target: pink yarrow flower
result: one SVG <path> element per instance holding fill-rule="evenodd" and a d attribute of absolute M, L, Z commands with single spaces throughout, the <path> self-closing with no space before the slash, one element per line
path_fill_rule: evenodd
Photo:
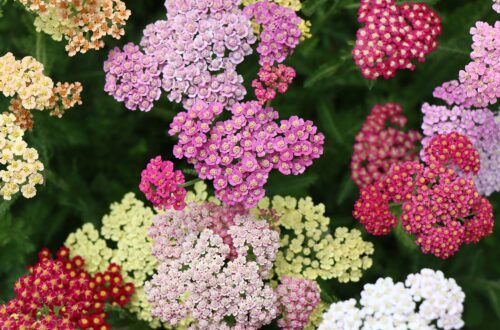
<path fill-rule="evenodd" d="M 265 65 L 261 67 L 258 73 L 258 79 L 254 79 L 252 82 L 252 87 L 254 87 L 256 97 L 261 104 L 265 104 L 266 102 L 271 101 L 276 97 L 276 93 L 284 94 L 288 89 L 288 87 L 292 82 L 296 75 L 295 70 L 291 67 L 281 64 L 272 67 L 268 65 Z"/>

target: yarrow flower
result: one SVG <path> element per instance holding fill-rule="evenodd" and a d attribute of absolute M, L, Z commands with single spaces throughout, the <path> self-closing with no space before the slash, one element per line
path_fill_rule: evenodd
<path fill-rule="evenodd" d="M 12 196 L 20 191 L 24 198 L 31 198 L 35 196 L 37 191 L 36 186 L 44 183 L 44 178 L 40 172 L 44 170 L 44 166 L 38 159 L 39 156 L 37 150 L 33 148 L 29 148 L 27 143 L 23 139 L 24 131 L 16 124 L 14 115 L 4 113 L 0 115 L 0 195 L 6 200 L 10 200 Z"/>
<path fill-rule="evenodd" d="M 390 278 L 380 278 L 373 284 L 365 284 L 359 303 L 353 299 L 332 304 L 329 309 L 323 316 L 323 320 L 317 330 L 343 330 L 348 329 L 352 330 L 399 329 L 437 329 L 449 330 L 454 329 L 461 329 L 464 325 L 462 318 L 465 295 L 461 288 L 454 279 L 447 279 L 442 272 L 429 269 L 423 269 L 418 273 L 408 275 L 405 282 L 395 282 Z"/>
<path fill-rule="evenodd" d="M 373 185 L 363 188 L 359 199 L 355 204 L 353 216 L 363 224 L 368 232 L 375 235 L 386 235 L 397 225 L 398 219 L 395 214 L 400 207 L 402 226 L 407 233 L 416 235 L 416 242 L 424 253 L 431 253 L 443 259 L 450 257 L 458 250 L 461 244 L 477 242 L 483 237 L 491 234 L 493 227 L 493 219 L 492 206 L 486 198 L 480 196 L 475 188 L 473 179 L 458 176 L 455 167 L 465 174 L 477 174 L 480 167 L 479 155 L 468 138 L 456 133 L 437 135 L 430 140 L 424 151 L 424 164 L 410 161 L 394 165 L 386 176 Z"/>
<path fill-rule="evenodd" d="M 151 202 L 155 208 L 163 208 L 167 209 L 172 208 L 179 210 L 185 208 L 185 203 L 186 189 L 181 185 L 185 183 L 185 179 L 181 170 L 174 170 L 174 164 L 170 161 L 163 161 L 160 155 L 151 160 L 141 174 L 141 181 L 139 187 L 141 191 L 145 194 L 147 199 Z"/>
<path fill-rule="evenodd" d="M 267 0 L 275 3 L 280 6 L 294 10 L 295 12 L 299 12 L 302 8 L 302 4 L 300 0 Z M 300 41 L 310 38 L 312 35 L 310 30 L 311 28 L 311 21 L 306 21 L 301 19 L 299 26 L 300 31 L 301 29 L 301 34 Z M 262 0 L 242 0 L 243 6 L 249 6 L 261 1 Z M 257 29 L 257 33 L 259 29 L 257 26 L 256 31 Z"/>
<path fill-rule="evenodd" d="M 433 96 L 442 99 L 450 105 L 457 105 L 467 107 L 486 107 L 491 104 L 495 104 L 500 94 L 500 69 L 498 65 L 498 59 L 500 56 L 500 21 L 496 21 L 494 27 L 484 22 L 477 22 L 475 27 L 471 28 L 470 32 L 472 36 L 472 51 L 470 55 L 472 61 L 465 66 L 464 70 L 460 70 L 458 80 L 454 80 L 447 82 L 435 88 Z"/>
<path fill-rule="evenodd" d="M 133 283 L 124 283 L 118 264 L 110 264 L 105 272 L 91 276 L 83 270 L 85 260 L 79 256 L 69 259 L 69 249 L 63 247 L 58 251 L 56 259 L 52 259 L 48 250 L 44 249 L 39 254 L 39 260 L 37 264 L 29 268 L 30 274 L 19 279 L 14 286 L 16 297 L 0 307 L 0 328 L 5 329 L 75 329 L 79 328 L 88 329 L 109 329 L 110 327 L 105 318 L 104 308 L 107 304 L 122 307 L 126 305 L 134 291 Z"/>
<path fill-rule="evenodd" d="M 278 321 L 278 325 L 280 329 L 291 330 L 301 330 L 305 328 L 309 322 L 309 318 L 320 301 L 320 289 L 317 283 L 307 279 L 302 279 L 285 276 L 281 278 L 281 283 L 276 289 L 279 299 L 280 308 L 282 312 L 282 316 Z"/>
<path fill-rule="evenodd" d="M 493 0 L 493 9 L 498 13 L 500 13 L 500 0 Z"/>
<path fill-rule="evenodd" d="M 360 132 L 356 135 L 350 167 L 351 167 L 351 176 L 355 183 L 361 188 L 374 183 L 387 173 L 391 166 L 395 163 L 412 160 L 418 160 L 418 154 L 415 150 L 421 138 L 420 132 L 412 130 L 406 132 L 402 131 L 407 122 L 407 118 L 402 114 L 402 109 L 399 104 L 391 103 L 375 105 L 372 109 L 370 114 L 366 119 Z"/>
<path fill-rule="evenodd" d="M 311 280 L 337 278 L 340 282 L 359 281 L 362 275 L 363 270 L 370 268 L 372 264 L 373 244 L 362 240 L 360 231 L 354 229 L 350 231 L 344 227 L 336 228 L 334 237 L 329 232 L 330 219 L 324 215 L 325 209 L 324 204 L 314 204 L 310 197 L 297 200 L 292 197 L 275 196 L 272 200 L 265 198 L 261 200 L 256 208 L 250 211 L 254 214 L 277 219 L 278 225 L 286 231 L 281 237 L 281 247 L 276 259 L 275 271 L 279 277 L 288 276 L 305 278 Z"/>
<path fill-rule="evenodd" d="M 239 0 L 219 1 L 215 2 L 206 0 L 200 1 L 190 0 L 186 1 L 166 1 L 167 15 L 167 20 L 161 20 L 147 26 L 143 32 L 141 44 L 146 54 L 153 57 L 159 64 L 162 75 L 162 87 L 168 94 L 169 101 L 182 102 L 185 108 L 189 109 L 196 101 L 219 102 L 229 107 L 244 97 L 246 93 L 241 75 L 237 74 L 236 67 L 244 58 L 252 53 L 251 45 L 257 40 L 252 31 L 251 23 L 239 7 Z"/>
<path fill-rule="evenodd" d="M 374 80 L 381 76 L 387 79 L 394 77 L 397 70 L 404 69 L 414 70 L 416 66 L 413 61 L 417 60 L 421 62 L 425 61 L 425 56 L 437 48 L 438 44 L 436 38 L 442 33 L 441 21 L 437 13 L 423 3 L 404 3 L 398 6 L 394 0 L 362 0 L 358 13 L 358 22 L 366 25 L 358 30 L 356 44 L 352 52 L 355 63 L 359 67 L 364 78 Z"/>
<path fill-rule="evenodd" d="M 422 145 L 426 146 L 434 135 L 455 132 L 462 134 L 468 137 L 479 152 L 481 167 L 478 173 L 474 178 L 475 185 L 478 191 L 481 195 L 489 196 L 496 191 L 500 191 L 500 178 L 498 174 L 500 171 L 500 121 L 497 121 L 494 113 L 487 109 L 481 109 L 469 110 L 455 105 L 451 110 L 444 106 L 440 106 L 430 105 L 426 103 L 422 107 L 422 112 L 424 115 L 422 127 L 425 137 L 422 141 Z"/>
<path fill-rule="evenodd" d="M 64 38 L 68 42 L 65 48 L 69 55 L 72 56 L 79 52 L 84 53 L 91 49 L 99 49 L 104 47 L 104 41 L 102 40 L 105 36 L 109 35 L 116 39 L 120 39 L 124 32 L 124 26 L 131 13 L 126 7 L 125 3 L 120 0 L 80 1 L 59 0 L 55 1 L 25 0 L 17 0 L 29 11 L 36 15 L 34 24 L 38 32 L 43 32 L 49 34 L 55 41 L 60 41 Z"/>
<path fill-rule="evenodd" d="M 68 236 L 65 245 L 70 248 L 71 256 L 81 255 L 86 261 L 83 268 L 92 275 L 101 272 L 105 272 L 109 264 L 113 263 L 121 265 L 120 273 L 125 281 L 133 283 L 135 290 L 126 308 L 136 315 L 138 319 L 149 323 L 151 327 L 156 328 L 160 326 L 160 320 L 151 316 L 151 307 L 144 293 L 144 283 L 156 270 L 158 263 L 157 259 L 151 254 L 152 240 L 148 235 L 148 230 L 156 213 L 151 208 L 147 207 L 140 201 L 136 199 L 133 193 L 127 193 L 121 202 L 112 204 L 110 213 L 103 217 L 100 231 L 96 230 L 91 223 L 84 224 L 81 228 Z"/>
<path fill-rule="evenodd" d="M 0 58 L 0 91 L 7 97 L 12 97 L 10 104 L 9 109 L 16 117 L 16 123 L 26 131 L 33 129 L 33 119 L 30 110 L 50 110 L 50 115 L 60 117 L 69 109 L 82 103 L 80 96 L 82 89 L 80 82 L 72 83 L 60 83 L 54 84 L 51 78 L 44 75 L 43 72 L 44 68 L 42 64 L 32 57 L 28 56 L 20 60 L 16 60 L 12 53 L 8 53 Z"/>
<path fill-rule="evenodd" d="M 127 109 L 132 110 L 150 111 L 153 107 L 153 103 L 160 98 L 161 92 L 160 88 L 161 84 L 159 65 L 155 58 L 140 51 L 139 47 L 131 43 L 124 45 L 123 51 L 116 47 L 109 53 L 108 58 L 104 63 L 104 70 L 106 74 L 106 83 L 103 89 L 118 101 L 124 102 Z"/>
<path fill-rule="evenodd" d="M 288 90 L 288 87 L 292 82 L 296 75 L 295 70 L 291 67 L 286 66 L 282 64 L 272 67 L 268 65 L 265 65 L 261 67 L 258 73 L 258 79 L 254 79 L 252 82 L 252 86 L 255 90 L 255 94 L 258 100 L 261 104 L 265 104 L 266 102 L 271 101 L 276 97 L 276 92 L 283 94 Z"/>
<path fill-rule="evenodd" d="M 250 19 L 254 19 L 255 23 L 262 27 L 259 37 L 260 41 L 256 51 L 260 54 L 259 62 L 262 66 L 267 65 L 271 65 L 283 62 L 294 50 L 299 43 L 302 32 L 299 27 L 302 21 L 292 9 L 284 7 L 272 2 L 264 1 L 260 1 L 246 6 L 243 10 L 244 14 Z"/>
<path fill-rule="evenodd" d="M 270 107 L 264 107 L 255 101 L 238 103 L 231 108 L 232 115 L 231 119 L 214 122 L 215 118 L 223 111 L 223 105 L 219 103 L 208 104 L 203 102 L 196 103 L 189 111 L 179 113 L 170 125 L 169 135 L 179 135 L 179 141 L 175 146 L 173 152 L 176 158 L 185 158 L 192 163 L 200 178 L 213 180 L 216 196 L 223 202 L 230 205 L 242 203 L 248 208 L 254 207 L 265 194 L 264 186 L 271 170 L 276 169 L 285 175 L 300 175 L 323 151 L 324 134 L 317 132 L 317 128 L 313 123 L 294 116 L 287 120 L 281 120 L 280 125 L 274 121 L 278 119 L 278 113 Z"/>
<path fill-rule="evenodd" d="M 210 213 L 194 205 L 192 209 L 186 209 L 182 211 L 169 211 L 166 216 L 157 216 L 150 231 L 155 243 L 153 253 L 160 261 L 157 273 L 145 285 L 145 291 L 152 305 L 152 314 L 172 326 L 177 326 L 182 321 L 188 321 L 192 328 L 210 329 L 257 328 L 269 323 L 277 316 L 277 297 L 274 291 L 262 281 L 267 277 L 267 269 L 272 265 L 278 248 L 278 233 L 270 228 L 265 221 L 258 220 L 251 216 L 236 216 L 234 223 L 229 229 L 236 255 L 234 259 L 228 259 L 231 247 L 224 243 L 223 238 L 210 229 L 203 227 L 212 220 Z"/>

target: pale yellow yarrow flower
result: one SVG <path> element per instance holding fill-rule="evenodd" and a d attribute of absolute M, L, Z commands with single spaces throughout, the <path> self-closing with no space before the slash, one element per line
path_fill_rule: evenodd
<path fill-rule="evenodd" d="M 38 153 L 35 149 L 28 147 L 28 144 L 23 140 L 24 132 L 15 122 L 16 118 L 13 114 L 4 113 L 0 115 L 0 195 L 6 200 L 10 200 L 14 194 L 20 191 L 24 198 L 32 198 L 37 194 L 36 185 L 41 185 L 44 181 L 43 177 L 39 172 L 43 171 L 44 167 L 42 163 L 38 160 Z"/>
<path fill-rule="evenodd" d="M 275 196 L 272 200 L 265 198 L 261 200 L 256 208 L 252 212 L 258 214 L 271 209 L 275 211 L 275 217 L 279 220 L 279 225 L 283 230 L 281 237 L 281 248 L 278 253 L 275 265 L 275 272 L 280 277 L 285 275 L 302 277 L 312 280 L 319 278 L 326 279 L 337 278 L 340 282 L 359 281 L 363 271 L 371 266 L 371 256 L 374 251 L 372 243 L 363 241 L 360 233 L 357 229 L 350 230 L 344 227 L 337 228 L 334 236 L 329 233 L 330 218 L 325 216 L 325 206 L 321 204 L 314 204 L 310 197 L 298 199 L 290 197 Z"/>

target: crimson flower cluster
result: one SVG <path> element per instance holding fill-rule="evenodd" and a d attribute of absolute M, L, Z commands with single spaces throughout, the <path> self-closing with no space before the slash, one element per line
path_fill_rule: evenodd
<path fill-rule="evenodd" d="M 407 122 L 407 118 L 402 114 L 402 107 L 398 104 L 390 103 L 376 105 L 373 107 L 370 114 L 366 119 L 360 132 L 356 135 L 351 162 L 351 176 L 355 183 L 361 188 L 372 184 L 382 178 L 388 171 L 393 164 L 405 161 L 418 160 L 417 145 L 422 137 L 418 131 L 412 130 L 406 132 L 402 131 Z"/>
<path fill-rule="evenodd" d="M 184 174 L 179 170 L 174 170 L 174 164 L 170 161 L 163 161 L 160 155 L 151 160 L 141 174 L 141 181 L 138 188 L 143 192 L 148 200 L 153 203 L 154 208 L 163 208 L 168 209 L 172 207 L 177 210 L 182 210 L 185 206 L 185 197 L 187 192 L 182 185 L 185 181 Z"/>
<path fill-rule="evenodd" d="M 43 249 L 39 254 L 39 262 L 33 266 L 29 267 L 29 274 L 19 279 L 14 286 L 16 297 L 0 307 L 0 328 L 5 330 L 32 329 L 110 329 L 109 324 L 105 321 L 106 315 L 104 308 L 106 304 L 123 307 L 127 304 L 135 290 L 133 284 L 124 282 L 118 265 L 110 264 L 107 271 L 93 276 L 83 270 L 84 259 L 79 256 L 69 259 L 69 249 L 63 247 L 57 253 L 56 259 L 52 259 L 49 250 Z"/>
<path fill-rule="evenodd" d="M 438 44 L 436 38 L 442 33 L 441 20 L 437 13 L 430 9 L 425 3 L 405 3 L 398 6 L 394 0 L 362 0 L 358 13 L 358 22 L 366 25 L 358 30 L 356 43 L 352 53 L 355 63 L 361 70 L 362 75 L 367 79 L 376 79 L 381 76 L 387 79 L 394 77 L 398 69 L 407 69 L 414 70 L 416 66 L 412 60 L 425 61 L 426 55 L 437 48 Z"/>
<path fill-rule="evenodd" d="M 258 72 L 258 79 L 254 79 L 252 82 L 252 86 L 255 90 L 255 94 L 258 100 L 261 104 L 265 104 L 266 102 L 274 100 L 276 96 L 276 92 L 283 94 L 288 90 L 288 87 L 292 82 L 296 75 L 295 70 L 291 67 L 281 64 L 275 66 L 263 65 Z"/>
<path fill-rule="evenodd" d="M 317 132 L 317 128 L 312 122 L 293 116 L 277 124 L 278 114 L 272 107 L 264 107 L 256 101 L 237 103 L 231 108 L 232 118 L 213 122 L 223 112 L 223 104 L 198 102 L 189 111 L 179 113 L 170 125 L 169 135 L 178 135 L 180 141 L 174 146 L 173 155 L 178 158 L 186 158 L 194 167 L 201 179 L 213 180 L 216 196 L 229 205 L 242 204 L 248 208 L 254 207 L 265 194 L 264 186 L 271 171 L 275 168 L 285 175 L 298 175 L 304 172 L 306 168 L 312 164 L 313 160 L 319 158 L 323 151 L 324 134 Z"/>
<path fill-rule="evenodd" d="M 424 163 L 409 161 L 394 165 L 385 177 L 374 184 L 362 189 L 360 198 L 355 204 L 353 216 L 362 223 L 370 234 L 379 235 L 388 234 L 398 223 L 397 213 L 401 213 L 399 218 L 405 231 L 416 236 L 416 242 L 424 253 L 431 253 L 444 260 L 454 254 L 463 243 L 475 243 L 492 232 L 493 226 L 492 206 L 486 198 L 480 196 L 475 187 L 472 178 L 457 176 L 456 167 L 466 175 L 477 174 L 480 168 L 479 154 L 467 137 L 456 133 L 437 135 L 432 138 L 424 150 Z"/>

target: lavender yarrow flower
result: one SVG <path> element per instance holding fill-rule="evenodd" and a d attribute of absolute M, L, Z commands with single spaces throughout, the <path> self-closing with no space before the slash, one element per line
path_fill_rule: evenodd
<path fill-rule="evenodd" d="M 108 58 L 104 63 L 104 70 L 106 74 L 106 83 L 104 89 L 110 95 L 118 101 L 123 102 L 128 109 L 133 110 L 149 111 L 153 106 L 153 102 L 159 99 L 161 94 L 160 87 L 161 86 L 160 73 L 157 62 L 154 57 L 145 54 L 140 51 L 139 47 L 131 43 L 124 45 L 123 51 L 116 47 L 110 51 Z"/>
<path fill-rule="evenodd" d="M 472 36 L 472 51 L 470 56 L 472 60 L 459 74 L 459 79 L 446 82 L 434 90 L 434 96 L 444 100 L 450 105 L 454 104 L 466 107 L 485 107 L 491 104 L 495 104 L 500 94 L 500 67 L 498 64 L 498 58 L 500 58 L 500 21 L 496 21 L 494 27 L 485 22 L 477 22 L 475 27 L 471 28 L 470 32 Z"/>
<path fill-rule="evenodd" d="M 252 53 L 251 45 L 256 41 L 250 21 L 238 7 L 239 1 L 224 1 L 190 0 L 186 1 L 166 1 L 167 20 L 161 20 L 151 24 L 145 28 L 141 42 L 146 54 L 153 56 L 159 63 L 162 74 L 162 87 L 168 94 L 169 101 L 182 103 L 187 110 L 198 100 L 209 102 L 219 102 L 229 107 L 236 102 L 243 99 L 246 93 L 241 75 L 237 74 L 236 67 L 244 58 Z"/>
<path fill-rule="evenodd" d="M 424 115 L 422 127 L 425 136 L 422 142 L 424 148 L 434 135 L 455 132 L 465 135 L 471 140 L 478 151 L 480 155 L 481 165 L 479 172 L 474 178 L 475 183 L 479 193 L 483 195 L 488 196 L 496 191 L 500 191 L 500 178 L 498 174 L 500 171 L 500 124 L 495 119 L 495 114 L 488 109 L 483 109 L 469 110 L 456 106 L 450 109 L 444 106 L 440 106 L 430 105 L 426 103 L 422 107 L 422 111 Z"/>
<path fill-rule="evenodd" d="M 243 103 L 237 103 L 231 109 L 232 115 L 231 119 L 213 122 L 216 116 L 222 112 L 223 104 L 198 102 L 189 111 L 179 113 L 170 125 L 169 135 L 179 135 L 179 141 L 173 151 L 175 157 L 187 159 L 194 167 L 201 179 L 213 180 L 216 196 L 225 203 L 231 205 L 242 203 L 247 208 L 253 208 L 265 194 L 264 186 L 267 181 L 269 173 L 275 168 L 285 175 L 300 175 L 323 153 L 324 134 L 318 132 L 312 121 L 305 120 L 296 116 L 277 122 L 279 115 L 272 107 L 264 107 L 256 101 Z"/>
<path fill-rule="evenodd" d="M 498 13 L 500 13 L 500 0 L 493 0 L 493 9 Z"/>
<path fill-rule="evenodd" d="M 293 10 L 268 1 L 260 1 L 245 7 L 243 11 L 247 17 L 254 19 L 257 24 L 261 25 L 260 41 L 256 51 L 260 54 L 259 64 L 263 65 L 272 65 L 276 62 L 281 63 L 291 54 L 300 41 L 301 33 L 299 26 L 302 21 Z"/>
<path fill-rule="evenodd" d="M 233 328 L 256 329 L 271 322 L 277 315 L 277 297 L 274 291 L 262 281 L 267 277 L 266 268 L 274 262 L 279 246 L 279 234 L 271 229 L 266 221 L 260 221 L 249 215 L 236 215 L 233 223 L 227 232 L 232 238 L 237 254 L 233 259 L 229 258 L 231 248 L 219 234 L 208 228 L 214 223 L 219 221 L 209 209 L 205 209 L 203 205 L 192 204 L 183 211 L 169 211 L 164 215 L 156 215 L 150 234 L 154 241 L 153 254 L 159 258 L 160 262 L 157 273 L 145 285 L 145 292 L 152 305 L 152 314 L 174 327 L 186 321 L 195 329 L 228 329 Z M 231 319 L 236 324 L 230 324 Z"/>

